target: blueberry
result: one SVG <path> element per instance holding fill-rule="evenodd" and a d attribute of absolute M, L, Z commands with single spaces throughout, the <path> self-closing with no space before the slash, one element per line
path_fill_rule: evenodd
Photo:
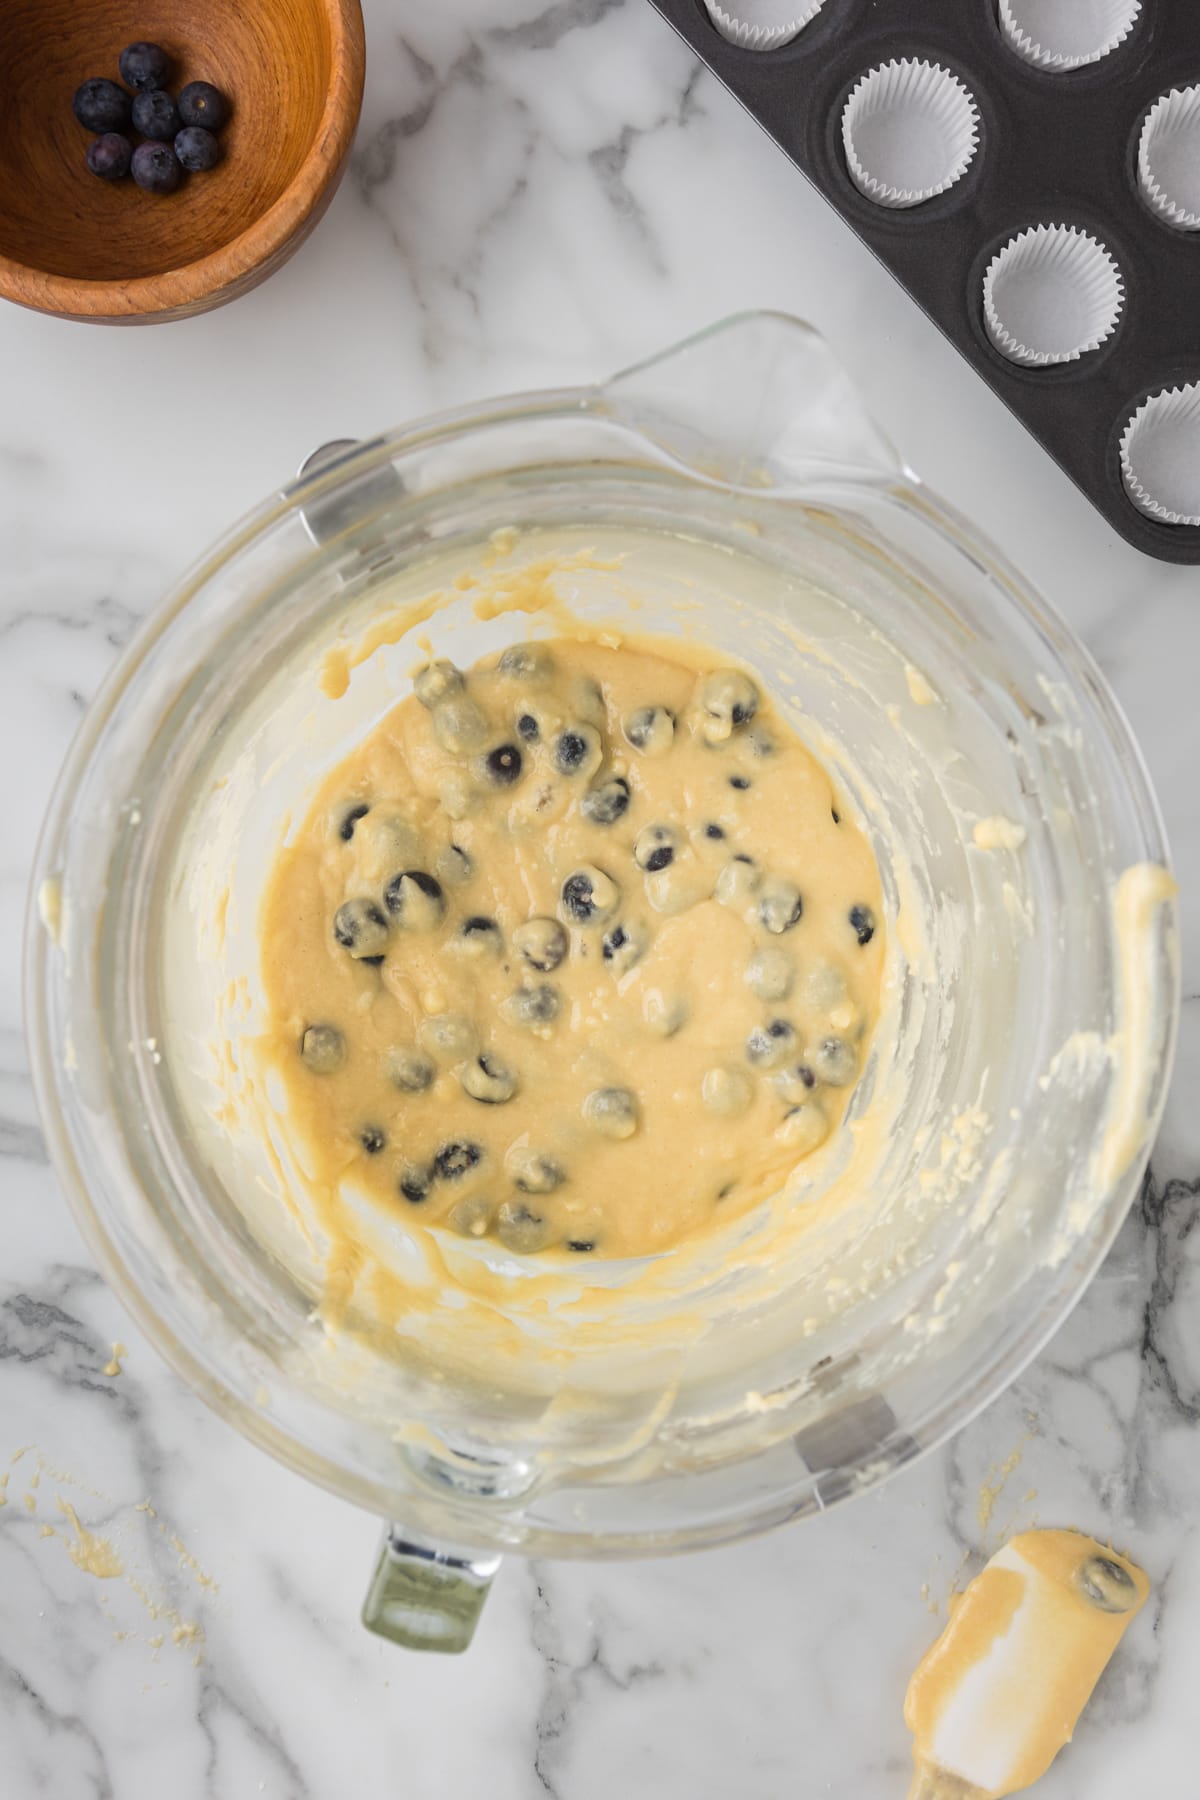
<path fill-rule="evenodd" d="M 623 723 L 624 735 L 631 746 L 649 756 L 662 754 L 672 746 L 675 729 L 675 716 L 670 710 L 662 706 L 650 705 L 638 709 L 626 717 Z"/>
<path fill-rule="evenodd" d="M 119 57 L 119 70 L 122 80 L 130 87 L 138 91 L 147 91 L 162 88 L 170 78 L 172 67 L 171 60 L 166 51 L 156 44 L 140 41 L 127 46 Z"/>
<path fill-rule="evenodd" d="M 704 834 L 706 838 L 714 841 L 724 839 L 726 834 L 724 830 L 719 824 L 709 822 L 704 829 Z"/>
<path fill-rule="evenodd" d="M 589 750 L 596 744 L 596 734 L 584 725 L 565 728 L 554 742 L 554 760 L 556 768 L 563 774 L 574 774 L 582 768 L 589 755 Z"/>
<path fill-rule="evenodd" d="M 442 1145 L 435 1154 L 433 1161 L 434 1170 L 439 1179 L 447 1181 L 458 1181 L 481 1162 L 484 1152 L 480 1145 L 464 1140 L 454 1140 Z"/>
<path fill-rule="evenodd" d="M 774 1084 L 781 1097 L 792 1103 L 802 1103 L 806 1098 L 808 1093 L 815 1088 L 818 1081 L 814 1072 L 806 1063 L 798 1063 L 781 1070 L 774 1078 Z"/>
<path fill-rule="evenodd" d="M 485 1194 L 478 1194 L 465 1197 L 449 1210 L 445 1220 L 450 1229 L 465 1237 L 478 1238 L 485 1236 L 492 1223 L 492 1204 Z"/>
<path fill-rule="evenodd" d="M 609 1087 L 594 1090 L 588 1094 L 583 1104 L 583 1117 L 600 1135 L 619 1140 L 627 1139 L 637 1132 L 639 1121 L 639 1111 L 636 1098 L 631 1090 L 619 1087 Z"/>
<path fill-rule="evenodd" d="M 645 953 L 647 942 L 646 933 L 635 924 L 617 923 L 602 938 L 602 955 L 605 963 L 609 964 L 614 974 L 622 975 L 637 964 Z"/>
<path fill-rule="evenodd" d="M 113 181 L 122 179 L 129 174 L 133 148 L 127 138 L 117 132 L 110 132 L 97 137 L 90 146 L 87 153 L 87 165 L 92 173 L 104 179 Z"/>
<path fill-rule="evenodd" d="M 527 682 L 542 681 L 548 677 L 554 666 L 550 654 L 539 645 L 532 643 L 522 643 L 508 647 L 499 658 L 498 668 L 501 673 L 512 679 Z"/>
<path fill-rule="evenodd" d="M 208 172 L 220 162 L 222 153 L 218 139 L 211 131 L 195 126 L 184 126 L 177 133 L 174 139 L 175 154 L 182 167 L 190 172 Z"/>
<path fill-rule="evenodd" d="M 123 131 L 130 125 L 132 97 L 122 88 L 110 80 L 102 78 L 94 78 L 84 82 L 76 91 L 73 100 L 73 111 L 78 122 L 88 130 L 98 134 Z"/>
<path fill-rule="evenodd" d="M 761 873 L 752 858 L 738 853 L 720 871 L 715 886 L 715 898 L 723 905 L 740 910 L 745 908 L 758 890 L 761 883 Z"/>
<path fill-rule="evenodd" d="M 165 197 L 177 190 L 182 177 L 182 171 L 171 147 L 165 143 L 148 142 L 140 145 L 134 150 L 131 161 L 131 173 L 136 184 L 146 192 Z"/>
<path fill-rule="evenodd" d="M 552 1158 L 525 1146 L 514 1146 L 505 1158 L 505 1168 L 517 1189 L 523 1193 L 545 1194 L 555 1191 L 567 1178 L 561 1165 Z"/>
<path fill-rule="evenodd" d="M 385 1060 L 385 1070 L 390 1081 L 400 1090 L 409 1093 L 419 1093 L 428 1090 L 434 1080 L 435 1068 L 430 1059 L 414 1049 L 407 1047 L 396 1047 L 388 1051 Z"/>
<path fill-rule="evenodd" d="M 366 803 L 357 803 L 346 812 L 339 825 L 338 832 L 341 839 L 348 842 L 353 838 L 356 824 L 369 813 L 371 807 Z"/>
<path fill-rule="evenodd" d="M 503 1004 L 502 1011 L 512 1022 L 522 1025 L 533 1025 L 550 1023 L 557 1017 L 561 1009 L 561 996 L 557 988 L 548 982 L 519 987 Z"/>
<path fill-rule="evenodd" d="M 451 843 L 446 849 L 439 853 L 436 863 L 437 873 L 443 884 L 453 886 L 464 885 L 474 875 L 474 864 L 468 853 L 456 844 Z"/>
<path fill-rule="evenodd" d="M 441 747 L 453 755 L 469 754 L 482 748 L 488 734 L 487 719 L 481 709 L 467 694 L 450 694 L 434 706 L 432 716 L 434 733 Z"/>
<path fill-rule="evenodd" d="M 717 670 L 706 678 L 700 689 L 700 701 L 704 716 L 702 728 L 703 740 L 711 747 L 716 747 L 728 741 L 734 733 L 749 723 L 757 712 L 759 701 L 758 689 L 750 679 L 738 670 Z"/>
<path fill-rule="evenodd" d="M 1090 1558 L 1077 1570 L 1076 1581 L 1086 1600 L 1100 1611 L 1113 1614 L 1129 1612 L 1137 1602 L 1137 1587 L 1126 1568 L 1111 1558 L 1097 1555 Z"/>
<path fill-rule="evenodd" d="M 795 966 L 790 956 L 781 947 L 767 946 L 754 951 L 743 974 L 746 984 L 761 1000 L 774 1001 L 786 998 L 792 988 L 795 978 Z"/>
<path fill-rule="evenodd" d="M 766 930 L 775 935 L 780 935 L 793 928 L 802 916 L 803 908 L 802 898 L 798 889 L 790 881 L 775 878 L 763 888 L 758 905 L 759 918 Z"/>
<path fill-rule="evenodd" d="M 439 1063 L 451 1065 L 475 1054 L 478 1043 L 477 1034 L 469 1019 L 460 1013 L 444 1012 L 423 1019 L 417 1031 L 423 1049 Z"/>
<path fill-rule="evenodd" d="M 390 928 L 384 913 L 374 901 L 363 899 L 352 899 L 339 906 L 332 921 L 335 940 L 357 960 L 372 960 L 385 954 Z"/>
<path fill-rule="evenodd" d="M 518 1254 L 535 1253 L 545 1248 L 551 1240 L 551 1228 L 543 1217 L 525 1204 L 513 1201 L 505 1201 L 497 1211 L 497 1235 L 506 1248 Z"/>
<path fill-rule="evenodd" d="M 754 1088 L 750 1078 L 742 1070 L 716 1066 L 705 1071 L 701 1086 L 703 1104 L 708 1111 L 719 1117 L 733 1118 L 743 1115 L 753 1102 Z"/>
<path fill-rule="evenodd" d="M 580 811 L 590 822 L 605 826 L 612 824 L 623 815 L 629 806 L 630 790 L 628 782 L 619 776 L 614 776 L 587 791 L 580 802 Z"/>
<path fill-rule="evenodd" d="M 499 926 L 495 920 L 483 915 L 473 915 L 465 919 L 460 929 L 458 942 L 461 948 L 469 953 L 476 955 L 488 954 L 499 957 L 503 949 L 503 941 Z"/>
<path fill-rule="evenodd" d="M 536 917 L 517 927 L 512 936 L 513 946 L 529 966 L 540 973 L 550 973 L 559 967 L 568 951 L 568 937 L 561 924 L 550 918 Z"/>
<path fill-rule="evenodd" d="M 858 944 L 863 947 L 870 942 L 875 933 L 876 923 L 872 910 L 864 905 L 856 905 L 851 908 L 848 916 L 850 925 L 855 931 Z"/>
<path fill-rule="evenodd" d="M 530 743 L 538 741 L 540 737 L 540 730 L 537 719 L 531 714 L 526 712 L 519 715 L 516 721 L 516 729 L 518 734 L 525 742 Z"/>
<path fill-rule="evenodd" d="M 729 784 L 731 788 L 740 791 L 747 791 L 752 785 L 749 778 L 741 775 L 734 775 L 729 777 Z"/>
<path fill-rule="evenodd" d="M 586 865 L 571 874 L 563 883 L 560 902 L 562 915 L 569 921 L 585 925 L 602 923 L 614 913 L 620 899 L 619 889 L 609 876 L 594 866 Z"/>
<path fill-rule="evenodd" d="M 840 825 L 841 819 L 839 812 L 835 808 L 831 808 L 831 816 L 835 825 Z"/>
<path fill-rule="evenodd" d="M 132 103 L 132 120 L 134 128 L 147 139 L 167 143 L 173 141 L 182 126 L 175 100 L 162 89 L 156 88 L 136 95 Z"/>
<path fill-rule="evenodd" d="M 366 1153 L 373 1156 L 381 1153 L 386 1148 L 387 1140 L 385 1131 L 377 1125 L 369 1124 L 360 1129 L 359 1142 Z"/>
<path fill-rule="evenodd" d="M 183 125 L 206 128 L 211 132 L 219 132 L 229 117 L 229 104 L 224 94 L 212 84 L 202 81 L 195 81 L 187 84 L 179 94 L 178 109 Z"/>
<path fill-rule="evenodd" d="M 490 781 L 499 786 L 509 786 L 514 784 L 521 775 L 523 764 L 522 752 L 515 744 L 503 744 L 490 751 L 485 758 L 485 770 Z"/>
<path fill-rule="evenodd" d="M 516 1093 L 518 1086 L 516 1074 L 492 1056 L 485 1053 L 479 1055 L 459 1073 L 463 1089 L 470 1097 L 483 1104 L 496 1105 L 508 1103 Z"/>
<path fill-rule="evenodd" d="M 430 710 L 449 697 L 462 692 L 465 686 L 465 678 L 460 670 L 448 660 L 435 660 L 417 672 L 413 682 L 414 692 L 420 704 Z"/>
<path fill-rule="evenodd" d="M 570 1238 L 566 1240 L 566 1248 L 573 1253 L 590 1253 L 596 1251 L 596 1239 Z"/>
<path fill-rule="evenodd" d="M 329 1074 L 337 1071 L 345 1061 L 346 1052 L 345 1041 L 341 1032 L 329 1024 L 316 1024 L 308 1027 L 302 1035 L 300 1050 L 302 1059 L 311 1071 L 320 1074 Z"/>
<path fill-rule="evenodd" d="M 407 1163 L 401 1171 L 398 1180 L 398 1188 L 403 1197 L 413 1204 L 421 1204 L 428 1196 L 431 1185 L 431 1174 L 426 1168 Z"/>
<path fill-rule="evenodd" d="M 674 858 L 678 842 L 678 835 L 671 827 L 663 825 L 653 825 L 644 828 L 635 841 L 634 850 L 635 861 L 640 868 L 649 873 L 656 873 L 668 867 Z"/>
<path fill-rule="evenodd" d="M 811 1063 L 820 1079 L 832 1086 L 844 1086 L 851 1082 L 857 1073 L 858 1063 L 854 1048 L 844 1039 L 833 1035 L 822 1040 L 808 1059 Z"/>
<path fill-rule="evenodd" d="M 775 1019 L 766 1025 L 753 1028 L 746 1041 L 746 1055 L 753 1065 L 766 1068 L 778 1066 L 791 1054 L 795 1045 L 795 1030 L 787 1020 Z"/>
<path fill-rule="evenodd" d="M 441 885 L 432 875 L 420 870 L 408 870 L 392 878 L 384 890 L 384 901 L 388 911 L 407 928 L 420 931 L 434 929 L 445 915 L 445 900 Z"/>

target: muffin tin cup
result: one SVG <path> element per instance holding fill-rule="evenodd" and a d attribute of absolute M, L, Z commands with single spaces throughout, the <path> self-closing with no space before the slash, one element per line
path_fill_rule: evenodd
<path fill-rule="evenodd" d="M 1169 225 L 1180 231 L 1200 231 L 1200 85 L 1165 93 L 1151 109 L 1144 122 L 1138 143 L 1137 172 L 1139 188 L 1148 205 Z"/>
<path fill-rule="evenodd" d="M 1026 62 L 1049 71 L 1063 73 L 1101 61 L 1121 46 L 1129 35 L 1142 12 L 1142 0 L 999 0 L 998 16 L 1001 30 L 1011 49 Z"/>
<path fill-rule="evenodd" d="M 736 11 L 724 7 L 715 0 L 703 0 L 712 24 L 724 38 L 744 49 L 761 52 L 777 48 L 791 41 L 814 20 L 827 0 L 737 0 Z"/>
<path fill-rule="evenodd" d="M 870 69 L 851 90 L 842 113 L 842 143 L 848 171 L 858 189 L 878 205 L 896 209 L 915 207 L 953 187 L 968 170 L 980 142 L 980 115 L 973 97 L 956 75 L 935 63 L 905 57 Z"/>
<path fill-rule="evenodd" d="M 1116 262 L 1103 244 L 1076 226 L 1042 223 L 1011 238 L 987 266 L 983 282 L 983 312 L 988 336 L 999 351 L 1012 362 L 1035 368 L 1076 361 L 1099 348 L 1116 330 L 1124 305 L 1124 281 Z"/>
<path fill-rule="evenodd" d="M 1130 500 L 1142 513 L 1171 526 L 1200 527 L 1200 381 L 1185 386 L 1161 391 L 1147 398 L 1128 421 L 1120 440 L 1119 453 L 1122 478 Z"/>

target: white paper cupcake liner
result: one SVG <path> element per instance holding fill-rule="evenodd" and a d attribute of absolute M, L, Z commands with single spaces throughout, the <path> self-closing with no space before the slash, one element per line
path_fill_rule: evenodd
<path fill-rule="evenodd" d="M 815 18 L 825 4 L 825 0 L 736 0 L 732 8 L 724 7 L 715 0 L 703 0 L 714 25 L 723 37 L 745 49 L 763 51 L 776 48 L 792 40 Z"/>
<path fill-rule="evenodd" d="M 1139 186 L 1146 201 L 1169 224 L 1179 230 L 1200 230 L 1200 85 L 1181 90 L 1175 88 L 1160 98 L 1147 115 L 1140 135 L 1137 161 Z"/>
<path fill-rule="evenodd" d="M 979 144 L 980 116 L 973 96 L 951 72 L 938 65 L 913 59 L 902 59 L 874 68 L 860 79 L 847 98 L 842 117 L 842 138 L 847 167 L 858 189 L 878 204 L 898 209 L 918 205 L 951 188 L 967 171 Z"/>
<path fill-rule="evenodd" d="M 1124 43 L 1142 11 L 1142 0 L 999 0 L 999 19 L 1002 32 L 1011 48 L 1027 62 L 1048 70 L 1066 72 L 1101 60 Z"/>
<path fill-rule="evenodd" d="M 1129 419 L 1120 441 L 1120 465 L 1125 488 L 1134 504 L 1146 514 L 1167 524 L 1200 527 L 1200 381 L 1186 386 L 1162 391 L 1148 398 Z"/>
<path fill-rule="evenodd" d="M 1073 361 L 1101 346 L 1115 330 L 1124 304 L 1124 284 L 1119 267 L 1104 245 L 1075 226 L 1041 225 L 1027 229 L 1008 241 L 988 265 L 983 282 L 983 309 L 986 328 L 993 343 L 1010 360 L 1033 368 Z"/>

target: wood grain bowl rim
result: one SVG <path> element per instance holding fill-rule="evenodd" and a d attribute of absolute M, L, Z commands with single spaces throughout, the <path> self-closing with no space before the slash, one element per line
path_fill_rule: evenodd
<path fill-rule="evenodd" d="M 0 297 L 50 315 L 96 322 L 178 317 L 199 313 L 252 287 L 304 240 L 306 222 L 319 216 L 337 184 L 357 129 L 365 80 L 365 30 L 360 0 L 323 0 L 331 29 L 330 76 L 324 107 L 309 149 L 285 191 L 238 236 L 201 258 L 176 268 L 140 277 L 91 281 L 39 270 L 0 253 Z"/>

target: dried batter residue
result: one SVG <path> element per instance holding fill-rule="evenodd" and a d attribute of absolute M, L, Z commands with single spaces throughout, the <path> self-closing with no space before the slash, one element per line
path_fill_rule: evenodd
<path fill-rule="evenodd" d="M 112 1344 L 110 1361 L 103 1368 L 103 1375 L 110 1377 L 119 1377 L 123 1372 L 121 1358 L 127 1355 L 126 1345 L 118 1341 Z"/>
<path fill-rule="evenodd" d="M 75 1534 L 74 1540 L 66 1540 L 69 1555 L 78 1568 L 97 1579 L 111 1579 L 124 1574 L 124 1565 L 117 1551 L 110 1541 L 95 1534 L 82 1525 L 73 1506 L 60 1495 L 57 1502 L 60 1510 L 67 1518 Z"/>

